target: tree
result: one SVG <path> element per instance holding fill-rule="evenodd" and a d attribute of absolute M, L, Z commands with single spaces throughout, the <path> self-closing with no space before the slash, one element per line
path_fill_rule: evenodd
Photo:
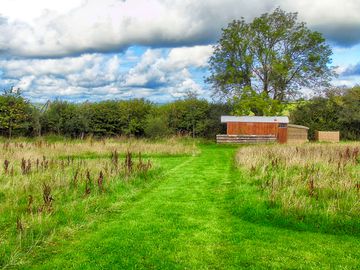
<path fill-rule="evenodd" d="M 297 105 L 291 110 L 290 115 L 291 123 L 309 126 L 309 136 L 313 139 L 316 130 L 340 131 L 341 139 L 360 140 L 360 86 L 356 86 L 350 89 L 342 88 L 333 88 L 327 90 L 325 96 L 319 96 L 307 101 L 299 101 Z"/>
<path fill-rule="evenodd" d="M 254 91 L 269 101 L 276 100 L 282 103 L 298 94 L 301 88 L 323 87 L 327 86 L 333 73 L 328 65 L 331 61 L 330 57 L 332 52 L 320 33 L 309 30 L 304 22 L 297 22 L 297 13 L 287 13 L 278 8 L 271 14 L 265 13 L 248 24 L 244 19 L 232 21 L 227 28 L 222 29 L 222 35 L 219 41 L 214 47 L 214 52 L 209 61 L 210 69 L 210 76 L 205 80 L 211 84 L 215 94 L 221 98 L 232 99 L 236 97 L 241 100 L 245 91 Z M 260 111 L 254 114 L 265 113 Z"/>
<path fill-rule="evenodd" d="M 235 96 L 233 99 L 233 105 L 234 109 L 233 112 L 238 115 L 275 115 L 283 111 L 284 107 L 279 100 L 271 99 L 265 92 L 259 93 L 252 89 L 247 87 L 245 87 L 242 92 L 240 96 Z"/>
<path fill-rule="evenodd" d="M 159 116 L 153 115 L 148 115 L 148 116 L 145 122 L 144 129 L 144 134 L 148 137 L 154 139 L 165 137 L 169 135 L 170 134 L 166 119 L 165 119 L 164 115 L 157 115 Z"/>
<path fill-rule="evenodd" d="M 192 137 L 200 136 L 204 136 L 210 121 L 209 116 L 209 103 L 205 100 L 198 99 L 194 97 L 188 97 L 188 98 L 170 103 L 167 107 L 167 111 L 169 127 L 177 134 L 191 134 Z"/>
<path fill-rule="evenodd" d="M 339 113 L 341 110 L 341 99 L 337 96 L 330 95 L 326 97 L 315 97 L 311 100 L 305 101 L 300 102 L 298 106 L 293 110 L 291 111 L 290 118 L 291 122 L 295 124 L 303 125 L 309 127 L 309 135 L 310 139 L 315 139 L 315 131 L 319 130 L 328 131 L 335 131 L 340 130 L 341 126 L 339 122 Z"/>
<path fill-rule="evenodd" d="M 343 99 L 343 104 L 339 117 L 343 128 L 343 134 L 346 139 L 355 139 L 360 140 L 360 86 L 356 86 L 347 91 L 343 96 L 342 101 Z"/>
<path fill-rule="evenodd" d="M 28 129 L 31 118 L 31 113 L 32 109 L 28 101 L 23 98 L 19 92 L 5 91 L 3 95 L 0 96 L 0 129 L 6 132 L 9 138 L 11 138 L 14 131 L 20 130 L 24 130 Z"/>

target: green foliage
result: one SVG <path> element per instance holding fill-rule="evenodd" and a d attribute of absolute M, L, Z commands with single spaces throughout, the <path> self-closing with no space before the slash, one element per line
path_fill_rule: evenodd
<path fill-rule="evenodd" d="M 239 115 L 280 115 L 287 111 L 293 123 L 310 127 L 310 138 L 314 138 L 314 131 L 319 130 L 340 130 L 343 139 L 360 139 L 360 133 L 360 111 L 360 86 L 350 89 L 328 90 L 326 96 L 314 98 L 308 101 L 300 101 L 290 105 L 271 98 L 265 93 L 259 93 L 249 87 L 245 87 L 240 96 L 236 96 L 230 103 L 211 103 L 206 100 L 191 96 L 162 105 L 157 105 L 143 99 L 125 100 L 112 100 L 93 103 L 86 102 L 79 104 L 56 100 L 50 104 L 48 109 L 43 113 L 18 94 L 13 94 L 6 93 L 0 97 L 0 132 L 4 135 L 28 136 L 51 135 L 63 136 L 83 139 L 87 136 L 103 137 L 120 136 L 130 136 L 156 138 L 165 137 L 173 135 L 184 135 L 195 137 L 214 138 L 216 134 L 226 133 L 225 126 L 220 123 L 220 116 L 232 114 Z"/>
<path fill-rule="evenodd" d="M 185 99 L 179 100 L 163 105 L 156 105 L 144 99 L 136 99 L 125 101 L 112 100 L 92 103 L 75 104 L 57 100 L 50 105 L 47 111 L 41 114 L 40 122 L 43 135 L 52 134 L 63 135 L 76 138 L 82 138 L 87 135 L 94 135 L 95 137 L 118 136 L 133 136 L 140 137 L 145 136 L 153 138 L 165 137 L 169 135 L 186 135 L 208 137 L 214 137 L 217 132 L 221 132 L 223 128 L 219 120 L 221 115 L 229 114 L 231 110 L 229 105 L 219 103 L 215 104 L 194 97 L 190 97 Z"/>
<path fill-rule="evenodd" d="M 204 136 L 209 122 L 208 114 L 209 116 L 210 107 L 209 103 L 205 100 L 201 100 L 194 98 L 187 98 L 187 99 L 175 101 L 167 106 L 168 122 L 171 129 L 177 134 L 187 134 L 193 137 L 200 136 Z"/>
<path fill-rule="evenodd" d="M 348 91 L 342 98 L 342 108 L 339 114 L 339 119 L 341 123 L 343 132 L 346 138 L 351 139 L 355 139 L 360 140 L 360 86 L 356 86 Z"/>
<path fill-rule="evenodd" d="M 251 88 L 245 87 L 242 92 L 240 97 L 236 96 L 233 98 L 234 108 L 234 115 L 254 115 L 258 116 L 267 115 L 281 115 L 284 108 L 284 104 L 283 104 L 278 100 L 271 99 L 266 93 L 258 93 Z"/>
<path fill-rule="evenodd" d="M 31 122 L 33 109 L 27 100 L 24 100 L 19 93 L 5 92 L 5 93 L 0 96 L 0 130 L 10 138 L 14 133 L 16 134 L 21 132 L 26 133 L 30 129 L 29 125 Z M 34 125 L 34 129 L 36 128 Z"/>
<path fill-rule="evenodd" d="M 319 130 L 334 131 L 339 130 L 340 126 L 339 124 L 338 111 L 340 108 L 338 104 L 334 100 L 321 97 L 317 97 L 305 103 L 301 103 L 295 110 L 291 112 L 290 118 L 292 123 L 309 127 L 309 138 L 314 140 L 315 136 L 315 131 Z"/>
<path fill-rule="evenodd" d="M 135 99 L 128 101 L 123 101 L 119 102 L 119 106 L 121 115 L 122 122 L 123 124 L 122 133 L 126 135 L 131 135 L 140 136 L 144 135 L 144 130 L 145 122 L 147 117 L 150 113 L 153 107 L 152 103 L 143 99 Z"/>
<path fill-rule="evenodd" d="M 144 132 L 146 137 L 153 138 L 153 139 L 165 137 L 169 135 L 170 131 L 166 120 L 163 116 L 159 116 L 149 115 L 146 120 L 144 127 Z"/>
<path fill-rule="evenodd" d="M 271 100 L 276 100 L 281 103 L 297 95 L 300 89 L 306 87 L 320 87 L 327 86 L 330 79 L 333 75 L 328 65 L 330 62 L 331 50 L 320 33 L 312 31 L 306 27 L 305 23 L 297 22 L 297 13 L 287 13 L 278 8 L 271 14 L 265 13 L 248 24 L 244 19 L 232 21 L 223 31 L 219 42 L 215 45 L 213 55 L 210 59 L 210 75 L 206 81 L 212 85 L 215 95 L 231 99 L 237 98 L 236 103 L 242 102 L 246 103 L 240 111 L 251 112 L 256 114 L 261 113 L 264 107 L 260 98 L 264 98 L 271 104 L 265 105 L 272 107 Z M 252 94 L 250 105 L 248 95 L 249 91 L 259 94 L 259 99 Z M 258 112 L 254 112 L 249 107 L 254 108 Z"/>
<path fill-rule="evenodd" d="M 77 137 L 83 134 L 89 130 L 88 125 L 89 125 L 88 120 L 85 109 L 81 106 L 63 101 L 56 100 L 50 105 L 48 110 L 43 114 L 41 118 L 42 132 L 46 134 L 47 133 L 53 133 L 59 135 L 63 135 Z"/>
<path fill-rule="evenodd" d="M 308 101 L 300 102 L 290 113 L 290 118 L 292 123 L 307 126 L 309 127 L 309 135 L 310 139 L 314 139 L 315 131 L 335 131 L 339 130 L 342 138 L 345 139 L 360 139 L 360 87 L 357 86 L 351 89 L 343 89 L 339 91 L 338 89 L 328 91 L 326 97 L 315 97 Z"/>

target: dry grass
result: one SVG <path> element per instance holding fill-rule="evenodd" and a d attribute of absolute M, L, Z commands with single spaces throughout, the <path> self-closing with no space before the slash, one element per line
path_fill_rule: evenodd
<path fill-rule="evenodd" d="M 278 205 L 286 215 L 294 215 L 300 220 L 310 217 L 320 216 L 327 220 L 346 223 L 348 221 L 359 221 L 360 211 L 360 143 L 347 143 L 345 144 L 309 144 L 296 146 L 286 145 L 273 145 L 244 147 L 239 150 L 236 156 L 237 165 L 244 168 L 249 172 L 250 180 L 267 194 L 270 207 Z"/>
<path fill-rule="evenodd" d="M 2 150 L 0 153 L 0 160 L 4 161 L 6 159 L 10 157 L 17 160 L 23 158 L 26 160 L 31 159 L 39 159 L 45 156 L 49 158 L 56 157 L 60 155 L 67 156 L 95 153 L 99 155 L 109 153 L 116 150 L 120 153 L 128 151 L 135 153 L 152 154 L 179 155 L 193 155 L 198 154 L 198 148 L 193 144 L 180 143 L 178 138 L 171 138 L 161 142 L 151 142 L 144 140 L 120 138 L 118 139 L 109 139 L 97 140 L 89 139 L 84 141 L 76 140 L 72 140 L 57 142 L 48 142 L 44 140 L 40 140 L 32 142 L 4 142 L 2 145 Z"/>

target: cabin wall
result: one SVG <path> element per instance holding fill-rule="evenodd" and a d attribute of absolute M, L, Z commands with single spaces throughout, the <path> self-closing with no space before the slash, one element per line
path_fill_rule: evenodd
<path fill-rule="evenodd" d="M 227 135 L 259 135 L 257 136 L 264 135 L 272 135 L 276 137 L 279 143 L 287 143 L 287 124 L 271 123 L 260 123 L 254 122 L 256 123 L 248 122 L 227 122 Z"/>
<path fill-rule="evenodd" d="M 227 125 L 227 135 L 273 135 L 277 136 L 278 132 L 278 123 L 260 123 L 240 122 L 228 122 Z"/>
<path fill-rule="evenodd" d="M 303 127 L 299 127 L 291 125 L 289 125 L 288 128 L 288 142 L 291 143 L 303 143 L 308 142 L 308 129 Z"/>

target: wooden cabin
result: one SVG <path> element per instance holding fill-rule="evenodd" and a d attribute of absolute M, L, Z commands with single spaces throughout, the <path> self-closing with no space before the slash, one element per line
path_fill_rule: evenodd
<path fill-rule="evenodd" d="M 227 134 L 217 135 L 217 143 L 256 143 L 271 142 L 288 143 L 288 138 L 289 119 L 285 116 L 221 116 L 221 122 L 227 124 Z M 293 129 L 291 133 L 298 132 L 298 128 L 302 132 L 306 129 L 306 142 L 307 140 L 307 128 L 305 127 L 291 125 Z M 301 139 L 304 139 L 303 133 L 301 133 Z M 300 135 L 295 137 L 300 139 Z"/>

